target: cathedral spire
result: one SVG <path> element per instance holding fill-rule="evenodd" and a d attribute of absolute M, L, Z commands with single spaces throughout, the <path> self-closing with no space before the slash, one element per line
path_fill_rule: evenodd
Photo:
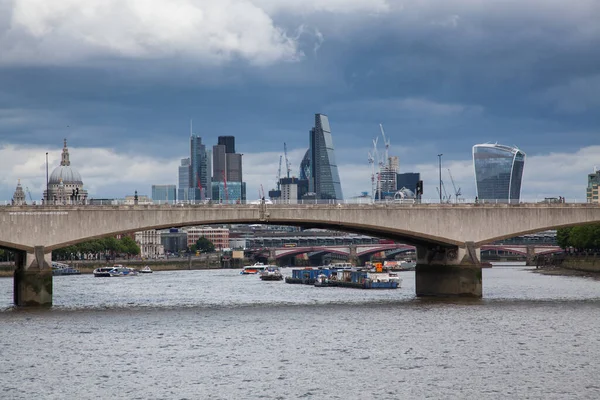
<path fill-rule="evenodd" d="M 64 145 L 62 155 L 61 166 L 70 166 L 69 154 L 67 146 L 67 140 L 65 137 L 64 141 Z"/>

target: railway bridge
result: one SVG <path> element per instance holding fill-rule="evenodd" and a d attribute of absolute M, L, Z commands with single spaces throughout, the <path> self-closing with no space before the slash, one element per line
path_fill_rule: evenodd
<path fill-rule="evenodd" d="M 416 296 L 482 296 L 482 281 L 479 249 L 484 245 L 507 238 L 556 228 L 600 222 L 600 204 L 574 204 L 570 203 L 548 204 L 353 204 L 292 204 L 272 205 L 263 203 L 233 205 L 211 204 L 187 205 L 129 205 L 107 206 L 78 205 L 52 206 L 0 206 L 0 246 L 16 251 L 16 268 L 14 280 L 14 303 L 21 306 L 51 306 L 52 299 L 51 251 L 91 239 L 144 230 L 212 224 L 274 224 L 338 230 L 389 238 L 399 242 L 415 246 L 417 250 Z"/>

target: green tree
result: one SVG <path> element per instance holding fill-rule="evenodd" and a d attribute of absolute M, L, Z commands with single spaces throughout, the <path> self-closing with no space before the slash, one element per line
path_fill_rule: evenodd
<path fill-rule="evenodd" d="M 131 238 L 127 236 L 126 236 L 121 239 L 120 243 L 122 252 L 132 256 L 141 254 L 140 253 L 140 249 L 136 242 Z"/>
<path fill-rule="evenodd" d="M 193 251 L 200 251 L 201 253 L 205 253 L 214 252 L 215 248 L 214 244 L 209 240 L 203 236 L 196 241 L 195 248 Z"/>
<path fill-rule="evenodd" d="M 557 230 L 557 243 L 560 247 L 564 249 L 571 246 L 570 237 L 572 229 L 572 227 L 569 227 L 565 228 L 561 228 Z"/>

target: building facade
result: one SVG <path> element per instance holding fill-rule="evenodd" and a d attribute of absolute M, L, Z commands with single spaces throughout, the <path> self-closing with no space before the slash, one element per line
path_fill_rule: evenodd
<path fill-rule="evenodd" d="M 221 250 L 229 247 L 229 229 L 225 228 L 201 227 L 193 227 L 187 229 L 187 241 L 188 247 L 193 245 L 202 237 L 204 237 L 214 244 L 216 250 Z"/>
<path fill-rule="evenodd" d="M 420 179 L 420 173 L 406 172 L 408 173 L 401 173 L 397 174 L 397 189 L 399 190 L 403 188 L 409 189 L 414 192 L 418 183 Z"/>
<path fill-rule="evenodd" d="M 187 238 L 187 233 L 175 228 L 173 228 L 168 231 L 161 232 L 161 244 L 163 245 L 165 253 L 170 253 L 174 254 L 179 253 L 188 249 Z"/>
<path fill-rule="evenodd" d="M 240 203 L 246 200 L 246 186 L 245 182 L 227 182 L 226 186 L 224 182 L 212 182 L 212 188 L 211 193 L 212 195 L 211 200 L 214 202 L 232 204 Z"/>
<path fill-rule="evenodd" d="M 26 198 L 25 193 L 22 187 L 19 178 L 17 185 L 17 186 L 13 195 L 11 202 L 12 205 L 22 205 L 26 204 Z"/>
<path fill-rule="evenodd" d="M 518 203 L 520 199 L 521 186 L 526 154 L 517 148 L 498 144 L 478 144 L 473 147 L 473 159 L 476 182 L 476 195 L 479 201 L 489 201 L 511 203 Z"/>
<path fill-rule="evenodd" d="M 190 167 L 191 165 L 190 158 L 181 159 L 181 163 L 178 169 L 178 192 L 177 199 L 180 201 L 190 201 Z"/>
<path fill-rule="evenodd" d="M 155 259 L 164 256 L 164 247 L 161 241 L 161 236 L 159 232 L 155 230 L 150 230 L 146 231 L 135 232 L 135 236 L 134 239 L 140 248 L 141 256 L 142 258 Z"/>
<path fill-rule="evenodd" d="M 48 189 L 44 191 L 44 201 L 50 204 L 63 204 L 84 203 L 87 201 L 88 193 L 83 187 L 83 182 L 81 176 L 78 171 L 71 167 L 69 151 L 67 145 L 67 139 L 64 139 L 64 146 L 62 152 L 60 165 L 53 170 L 49 177 L 48 184 Z"/>
<path fill-rule="evenodd" d="M 330 125 L 327 116 L 322 114 L 315 114 L 315 125 L 310 132 L 310 168 L 309 191 L 316 193 L 317 199 L 333 199 L 342 200 L 343 196 L 339 174 L 334 152 L 334 148 Z"/>
<path fill-rule="evenodd" d="M 152 185 L 152 198 L 153 202 L 158 203 L 174 203 L 177 199 L 177 189 L 175 185 Z"/>
<path fill-rule="evenodd" d="M 600 179 L 600 171 L 596 170 L 595 169 L 594 173 L 588 175 L 588 183 L 586 193 L 586 198 L 588 203 L 600 203 L 599 193 Z"/>

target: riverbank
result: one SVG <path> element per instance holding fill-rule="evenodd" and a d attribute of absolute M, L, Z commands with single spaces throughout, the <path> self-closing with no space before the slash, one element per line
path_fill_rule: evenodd
<path fill-rule="evenodd" d="M 553 258 L 551 257 L 539 260 L 533 272 L 545 275 L 572 276 L 591 278 L 596 280 L 600 280 L 600 255 L 593 254 L 595 255 L 570 255 Z"/>
<path fill-rule="evenodd" d="M 116 264 L 120 264 L 137 269 L 140 269 L 147 265 L 154 271 L 190 270 L 219 269 L 223 268 L 218 257 L 206 257 L 201 258 L 166 260 L 154 260 L 150 261 L 134 260 L 116 260 L 109 263 L 103 262 L 94 262 L 86 261 L 67 263 L 70 266 L 79 270 L 83 274 L 92 274 L 95 268 L 110 266 Z M 0 277 L 14 277 L 14 265 L 0 265 Z"/>

